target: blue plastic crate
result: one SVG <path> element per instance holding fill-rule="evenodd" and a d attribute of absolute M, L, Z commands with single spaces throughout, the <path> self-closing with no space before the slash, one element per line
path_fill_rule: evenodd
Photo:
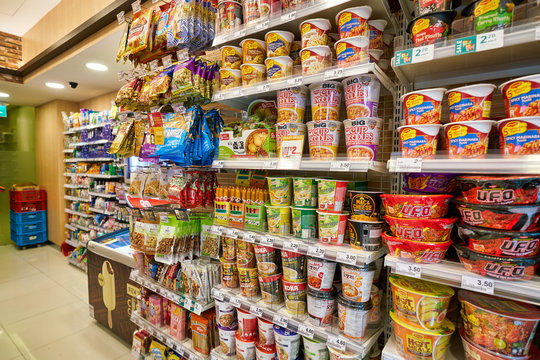
<path fill-rule="evenodd" d="M 24 246 L 38 244 L 43 243 L 47 241 L 47 235 L 46 231 L 40 232 L 39 232 L 32 234 L 18 235 L 12 231 L 11 232 L 11 240 L 17 244 L 19 246 Z"/>
<path fill-rule="evenodd" d="M 31 212 L 19 213 L 12 211 L 10 211 L 10 220 L 12 223 L 19 224 L 25 224 L 39 222 L 41 221 L 44 222 L 46 221 L 46 211 L 39 211 Z"/>
<path fill-rule="evenodd" d="M 18 235 L 22 235 L 31 234 L 39 232 L 46 231 L 47 229 L 46 223 L 43 221 L 39 222 L 24 224 L 16 224 L 12 222 L 10 223 L 11 229 L 11 231 Z"/>

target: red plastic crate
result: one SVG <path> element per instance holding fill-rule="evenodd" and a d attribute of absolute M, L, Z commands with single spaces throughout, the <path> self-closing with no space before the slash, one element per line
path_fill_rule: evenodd
<path fill-rule="evenodd" d="M 10 201 L 21 202 L 36 201 L 45 200 L 46 198 L 46 194 L 45 190 L 31 190 L 15 191 L 11 190 L 9 191 L 10 197 Z"/>
<path fill-rule="evenodd" d="M 46 210 L 46 200 L 40 200 L 40 201 L 18 202 L 14 201 L 10 201 L 10 208 L 11 210 L 19 213 L 24 212 L 28 212 L 41 211 Z"/>

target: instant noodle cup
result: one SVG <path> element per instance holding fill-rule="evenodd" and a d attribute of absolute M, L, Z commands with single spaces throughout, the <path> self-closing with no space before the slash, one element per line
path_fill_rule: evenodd
<path fill-rule="evenodd" d="M 221 48 L 222 60 L 222 68 L 233 69 L 240 69 L 242 62 L 242 48 L 235 46 L 226 45 Z"/>
<path fill-rule="evenodd" d="M 331 29 L 331 25 L 329 20 L 324 18 L 319 18 L 313 19 L 306 20 L 300 24 L 301 40 L 301 47 L 304 48 L 315 46 L 324 45 L 328 45 L 329 41 L 328 34 Z"/>
<path fill-rule="evenodd" d="M 246 25 L 258 21 L 261 17 L 261 10 L 262 1 L 258 0 L 242 0 L 243 10 L 243 23 Z"/>
<path fill-rule="evenodd" d="M 540 116 L 535 117 L 524 117 L 517 119 L 513 119 L 513 118 L 501 120 L 497 122 L 501 152 L 504 157 L 511 158 L 528 155 L 535 155 L 540 154 Z"/>
<path fill-rule="evenodd" d="M 404 106 L 406 125 L 439 124 L 441 119 L 441 107 L 444 93 L 446 92 L 446 88 L 434 88 L 432 89 L 427 89 L 410 92 L 401 97 Z"/>
<path fill-rule="evenodd" d="M 300 66 L 301 66 L 301 61 L 300 52 L 302 48 L 301 43 L 301 41 L 293 41 L 291 44 L 290 55 L 289 55 L 293 61 L 293 67 Z"/>
<path fill-rule="evenodd" d="M 249 339 L 255 339 L 257 335 L 257 317 L 249 312 L 239 309 L 237 309 L 238 326 L 238 330 L 237 334 L 242 337 Z"/>
<path fill-rule="evenodd" d="M 270 345 L 266 345 L 257 343 L 255 343 L 256 351 L 256 359 L 259 360 L 275 360 L 277 359 L 276 354 L 276 348 L 275 344 Z"/>
<path fill-rule="evenodd" d="M 312 160 L 334 160 L 337 156 L 342 123 L 335 121 L 329 121 L 324 120 L 320 121 L 312 121 L 307 123 L 310 158 Z"/>
<path fill-rule="evenodd" d="M 332 286 L 335 272 L 336 268 L 336 262 L 317 258 L 313 257 L 308 257 L 307 268 L 308 285 L 310 289 L 327 292 L 332 290 Z"/>
<path fill-rule="evenodd" d="M 381 198 L 387 214 L 390 216 L 402 218 L 422 218 L 426 219 L 431 218 L 441 218 L 447 215 L 449 202 L 454 196 L 441 194 L 442 195 L 408 195 L 386 194 L 381 194 Z"/>
<path fill-rule="evenodd" d="M 319 210 L 324 211 L 335 213 L 341 213 L 343 210 L 343 206 L 347 190 L 348 182 L 347 180 L 343 180 L 325 179 L 319 178 L 321 179 L 316 179 L 318 186 L 318 198 Z"/>
<path fill-rule="evenodd" d="M 218 16 L 219 26 L 220 32 L 229 31 L 233 30 L 241 25 L 243 21 L 242 6 L 240 2 L 234 1 L 221 1 L 218 5 Z"/>
<path fill-rule="evenodd" d="M 295 237 L 303 239 L 311 239 L 317 237 L 317 216 L 316 209 L 301 208 L 291 207 L 293 233 Z"/>
<path fill-rule="evenodd" d="M 456 159 L 471 159 L 469 158 L 481 159 L 485 158 L 488 150 L 489 135 L 492 127 L 495 121 L 491 120 L 478 120 L 474 121 L 465 121 L 458 123 L 449 123 L 443 126 L 446 135 L 447 151 L 449 158 Z"/>
<path fill-rule="evenodd" d="M 265 205 L 267 214 L 267 220 L 269 233 L 284 235 L 288 235 L 290 232 L 291 220 L 290 215 L 291 215 L 289 206 L 277 206 Z"/>
<path fill-rule="evenodd" d="M 292 252 L 285 250 L 280 251 L 282 255 L 283 275 L 283 280 L 291 282 L 305 282 L 307 279 L 307 272 L 306 257 L 299 253 Z"/>
<path fill-rule="evenodd" d="M 461 192 L 464 201 L 469 203 L 486 204 L 491 204 L 522 205 L 540 203 L 540 176 L 530 175 L 470 175 L 466 176 L 461 176 L 457 178 Z"/>
<path fill-rule="evenodd" d="M 368 20 L 369 36 L 369 50 L 383 50 L 383 33 L 385 28 L 387 24 L 387 20 L 378 19 Z"/>
<path fill-rule="evenodd" d="M 329 358 L 328 350 L 325 342 L 314 339 L 310 339 L 307 337 L 303 336 L 304 356 L 306 360 L 317 360 L 315 359 L 328 360 Z"/>
<path fill-rule="evenodd" d="M 273 328 L 273 323 L 265 320 L 261 318 L 258 318 L 258 327 L 259 339 L 258 344 L 263 345 L 274 345 L 275 343 L 275 338 Z"/>
<path fill-rule="evenodd" d="M 302 124 L 294 123 L 285 123 L 281 124 L 276 124 L 276 139 L 278 158 L 282 158 L 287 159 L 291 156 L 295 154 L 302 153 L 305 139 L 306 131 L 306 125 Z M 283 145 L 284 141 L 287 145 L 284 149 Z M 302 146 L 299 145 L 298 140 L 302 145 Z M 282 150 L 285 149 L 285 152 Z"/>
<path fill-rule="evenodd" d="M 341 332 L 348 338 L 357 339 L 364 337 L 368 322 L 369 313 L 372 308 L 372 303 L 368 296 L 367 301 L 363 302 L 352 301 L 344 297 L 344 293 L 338 295 L 337 301 L 338 303 L 338 325 Z"/>
<path fill-rule="evenodd" d="M 383 50 L 368 50 L 369 60 L 370 64 L 371 63 L 379 64 L 379 59 L 380 61 L 383 54 Z M 380 65 L 381 69 L 385 71 L 385 70 L 382 65 Z"/>
<path fill-rule="evenodd" d="M 421 360 L 444 359 L 449 346 L 451 336 L 455 329 L 454 324 L 447 319 L 443 321 L 440 328 L 429 330 L 410 325 L 402 321 L 397 317 L 395 312 L 391 309 L 390 315 L 393 321 L 394 334 L 399 352 L 402 353 L 405 358 Z"/>
<path fill-rule="evenodd" d="M 256 261 L 253 243 L 241 240 L 237 240 L 237 263 L 238 267 L 250 268 L 255 267 Z"/>
<path fill-rule="evenodd" d="M 257 266 L 259 275 L 266 276 L 274 275 L 280 273 L 281 262 L 279 250 L 275 248 L 262 245 L 255 245 L 254 248 L 257 261 Z"/>
<path fill-rule="evenodd" d="M 318 215 L 319 237 L 319 242 L 325 244 L 342 246 L 345 238 L 345 234 L 347 226 L 348 213 L 337 213 L 321 211 L 317 211 Z"/>
<path fill-rule="evenodd" d="M 282 302 L 283 298 L 283 295 L 281 283 L 282 274 L 275 274 L 268 276 L 263 276 L 259 275 L 259 282 L 261 290 L 262 299 L 264 303 L 269 304 L 278 304 Z"/>
<path fill-rule="evenodd" d="M 242 82 L 242 76 L 240 70 L 228 69 L 223 69 L 223 68 L 219 70 L 220 74 L 220 90 L 226 90 L 241 86 Z"/>
<path fill-rule="evenodd" d="M 236 316 L 236 308 L 228 303 L 215 299 L 216 311 L 216 317 L 218 325 L 221 329 L 227 330 L 231 330 L 235 331 L 238 327 L 238 324 Z"/>
<path fill-rule="evenodd" d="M 351 37 L 344 39 L 342 39 L 335 43 L 334 47 L 336 52 L 337 62 L 338 67 L 342 67 L 341 68 L 353 66 L 359 63 L 367 61 L 369 58 L 368 52 L 369 44 L 369 38 L 366 36 L 357 36 L 355 37 Z"/>
<path fill-rule="evenodd" d="M 411 326 L 430 330 L 434 329 L 438 329 L 444 326 L 446 315 L 451 298 L 454 294 L 454 290 L 448 286 L 424 280 L 407 277 L 400 275 L 392 274 L 389 279 L 391 285 L 394 302 L 395 316 L 399 321 Z"/>
<path fill-rule="evenodd" d="M 237 265 L 234 260 L 230 261 L 223 258 L 220 259 L 221 271 L 221 283 L 224 287 L 229 288 L 236 288 L 239 286 L 238 271 Z"/>
<path fill-rule="evenodd" d="M 509 357 L 502 355 L 496 353 L 488 350 L 472 342 L 465 334 L 464 328 L 460 326 L 459 332 L 462 342 L 464 352 L 465 356 L 465 360 L 475 360 L 479 359 L 486 360 L 526 360 L 535 359 L 535 357 L 525 356 L 515 356 Z"/>
<path fill-rule="evenodd" d="M 274 30 L 266 33 L 265 37 L 267 49 L 267 57 L 272 57 L 289 56 L 291 44 L 294 39 L 294 34 L 290 32 L 286 31 Z"/>
<path fill-rule="evenodd" d="M 331 287 L 328 291 L 322 291 L 309 288 L 307 292 L 307 307 L 310 323 L 316 326 L 326 327 L 332 325 L 332 318 L 334 313 L 337 291 L 335 287 Z"/>
<path fill-rule="evenodd" d="M 276 57 L 268 58 L 265 61 L 268 81 L 277 81 L 287 77 L 292 76 L 292 68 L 293 60 L 288 56 L 280 56 Z"/>
<path fill-rule="evenodd" d="M 269 193 L 270 195 L 270 201 L 273 206 L 286 206 L 291 205 L 291 177 L 267 177 Z"/>
<path fill-rule="evenodd" d="M 243 268 L 239 267 L 238 270 L 241 293 L 243 296 L 250 297 L 257 296 L 259 293 L 259 288 L 258 275 L 257 268 Z"/>
<path fill-rule="evenodd" d="M 419 16 L 414 19 L 408 24 L 407 31 L 410 35 L 413 41 L 415 47 L 433 44 L 449 36 L 451 32 L 451 26 L 454 19 L 457 14 L 456 11 L 448 10 L 449 11 L 434 12 Z"/>
<path fill-rule="evenodd" d="M 382 237 L 388 248 L 389 254 L 399 259 L 410 262 L 421 263 L 438 263 L 442 261 L 448 249 L 452 244 L 452 240 L 444 242 L 430 242 L 410 240 L 392 236 L 388 233 L 383 233 Z"/>
<path fill-rule="evenodd" d="M 298 86 L 296 87 L 286 88 L 278 91 L 277 100 L 278 124 L 289 123 L 303 123 L 305 118 L 305 111 L 308 88 L 305 86 Z"/>
<path fill-rule="evenodd" d="M 454 223 L 459 219 L 456 217 L 435 219 L 413 218 L 401 218 L 385 215 L 384 218 L 388 224 L 393 234 L 399 238 L 404 239 L 429 243 L 436 242 L 444 242 L 448 240 L 454 225 Z"/>
<path fill-rule="evenodd" d="M 342 81 L 348 119 L 353 120 L 360 118 L 372 117 L 376 118 L 379 102 L 379 98 L 381 85 L 376 76 L 369 74 L 362 75 L 357 75 L 347 78 Z"/>
<path fill-rule="evenodd" d="M 458 296 L 462 309 L 463 327 L 464 333 L 470 341 L 487 350 L 506 356 L 527 356 L 540 318 L 540 311 L 534 306 L 508 299 L 460 290 Z"/>
<path fill-rule="evenodd" d="M 510 118 L 536 116 L 540 116 L 540 74 L 536 74 L 519 78 L 506 82 L 499 86 L 499 89 L 503 95 L 506 115 Z"/>
<path fill-rule="evenodd" d="M 329 352 L 330 357 L 328 358 L 331 360 L 360 360 L 361 355 L 347 350 L 343 351 L 336 349 L 331 346 L 327 345 L 327 348 Z"/>
<path fill-rule="evenodd" d="M 349 195 L 351 199 L 351 219 L 355 220 L 372 221 L 378 221 L 381 209 L 381 198 L 382 192 L 374 191 L 361 191 L 349 190 Z"/>
<path fill-rule="evenodd" d="M 338 27 L 340 39 L 343 39 L 358 36 L 367 36 L 369 31 L 368 20 L 370 18 L 372 10 L 370 6 L 361 6 L 345 9 L 343 10 L 336 15 L 336 23 Z"/>
<path fill-rule="evenodd" d="M 236 359 L 255 359 L 255 338 L 245 337 L 241 336 L 237 330 L 236 337 Z"/>
<path fill-rule="evenodd" d="M 403 190 L 410 192 L 433 193 L 452 193 L 457 191 L 457 174 L 433 173 L 404 173 L 404 181 Z"/>
<path fill-rule="evenodd" d="M 301 342 L 300 335 L 294 332 L 274 324 L 274 331 L 276 343 L 276 348 L 277 356 L 278 360 L 286 360 L 301 359 L 301 354 L 300 350 Z"/>
<path fill-rule="evenodd" d="M 351 248 L 367 251 L 378 251 L 381 247 L 381 237 L 383 225 L 383 221 L 365 221 L 348 219 L 348 229 Z"/>
<path fill-rule="evenodd" d="M 307 282 L 293 282 L 282 280 L 285 300 L 285 306 L 288 313 L 296 316 L 305 314 L 307 307 L 306 303 L 307 301 Z"/>
<path fill-rule="evenodd" d="M 461 4 L 461 0 L 414 0 L 415 10 L 415 14 L 420 15 L 428 14 L 429 13 L 443 11 L 457 8 Z"/>
<path fill-rule="evenodd" d="M 358 302 L 367 302 L 370 298 L 370 293 L 375 273 L 376 267 L 374 263 L 370 263 L 359 266 L 341 264 L 342 283 L 342 292 L 345 299 Z"/>
<path fill-rule="evenodd" d="M 477 0 L 466 6 L 462 11 L 462 15 L 466 17 L 473 16 L 475 25 L 475 33 L 483 33 L 505 28 L 511 25 L 513 17 L 513 13 L 515 6 L 519 4 L 522 0 L 494 0 L 488 1 Z"/>
<path fill-rule="evenodd" d="M 441 125 L 436 124 L 432 125 L 408 125 L 399 127 L 398 129 L 400 136 L 401 153 L 403 157 L 410 158 L 419 158 L 430 159 L 435 157 L 437 146 L 438 136 Z"/>
<path fill-rule="evenodd" d="M 300 51 L 300 55 L 303 75 L 311 75 L 319 73 L 324 71 L 324 70 L 332 65 L 332 53 L 330 47 L 322 45 L 320 46 L 316 46 L 304 48 Z"/>
<path fill-rule="evenodd" d="M 381 318 L 381 301 L 382 293 L 376 285 L 372 285 L 370 296 L 370 299 L 372 303 L 372 307 L 369 312 L 368 319 L 368 326 L 375 325 L 379 323 Z"/>
<path fill-rule="evenodd" d="M 222 353 L 226 356 L 232 356 L 236 354 L 236 341 L 235 337 L 236 329 L 226 329 L 218 324 L 218 329 L 220 344 L 220 348 Z"/>
<path fill-rule="evenodd" d="M 293 180 L 293 188 L 294 200 L 293 205 L 298 208 L 313 208 L 317 207 L 318 202 L 317 187 L 318 187 L 316 179 L 312 178 L 294 177 Z"/>
<path fill-rule="evenodd" d="M 326 81 L 324 82 L 311 84 L 309 87 L 311 97 L 312 119 L 315 122 L 327 120 L 332 120 L 337 121 L 339 118 L 342 91 L 340 82 L 334 81 Z"/>
<path fill-rule="evenodd" d="M 266 72 L 266 68 L 264 65 L 256 64 L 242 64 L 241 66 L 242 86 L 249 87 L 247 86 L 252 86 L 263 81 L 265 77 Z"/>
<path fill-rule="evenodd" d="M 492 96 L 496 86 L 492 84 L 477 84 L 453 89 L 447 91 L 447 95 L 450 113 L 450 122 L 456 122 L 478 120 L 486 120 L 490 118 L 492 101 Z"/>
<path fill-rule="evenodd" d="M 240 44 L 241 48 L 242 46 L 243 62 L 245 64 L 263 64 L 266 57 L 266 45 L 265 41 L 249 38 L 251 39 L 244 39 Z"/>
<path fill-rule="evenodd" d="M 236 249 L 237 247 L 236 243 L 236 239 L 226 236 L 221 236 L 221 240 L 223 251 L 223 259 L 235 261 L 236 259 Z"/>

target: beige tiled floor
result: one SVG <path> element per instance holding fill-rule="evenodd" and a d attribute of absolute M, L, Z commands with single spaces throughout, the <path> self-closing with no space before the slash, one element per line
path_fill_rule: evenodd
<path fill-rule="evenodd" d="M 126 360 L 131 358 L 128 345 L 121 341 L 100 325 L 88 315 L 88 292 L 86 274 L 69 264 L 55 246 L 44 246 L 22 250 L 13 245 L 0 246 L 0 360 L 28 360 L 99 359 Z"/>

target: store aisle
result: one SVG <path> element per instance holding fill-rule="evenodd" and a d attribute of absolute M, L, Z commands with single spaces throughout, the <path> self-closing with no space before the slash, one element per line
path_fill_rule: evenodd
<path fill-rule="evenodd" d="M 100 325 L 88 315 L 88 294 L 86 274 L 67 263 L 58 249 L 52 246 L 44 246 L 22 250 L 13 245 L 0 246 L 0 358 L 4 360 L 79 359 L 115 359 L 124 360 L 131 359 L 129 347 Z"/>

